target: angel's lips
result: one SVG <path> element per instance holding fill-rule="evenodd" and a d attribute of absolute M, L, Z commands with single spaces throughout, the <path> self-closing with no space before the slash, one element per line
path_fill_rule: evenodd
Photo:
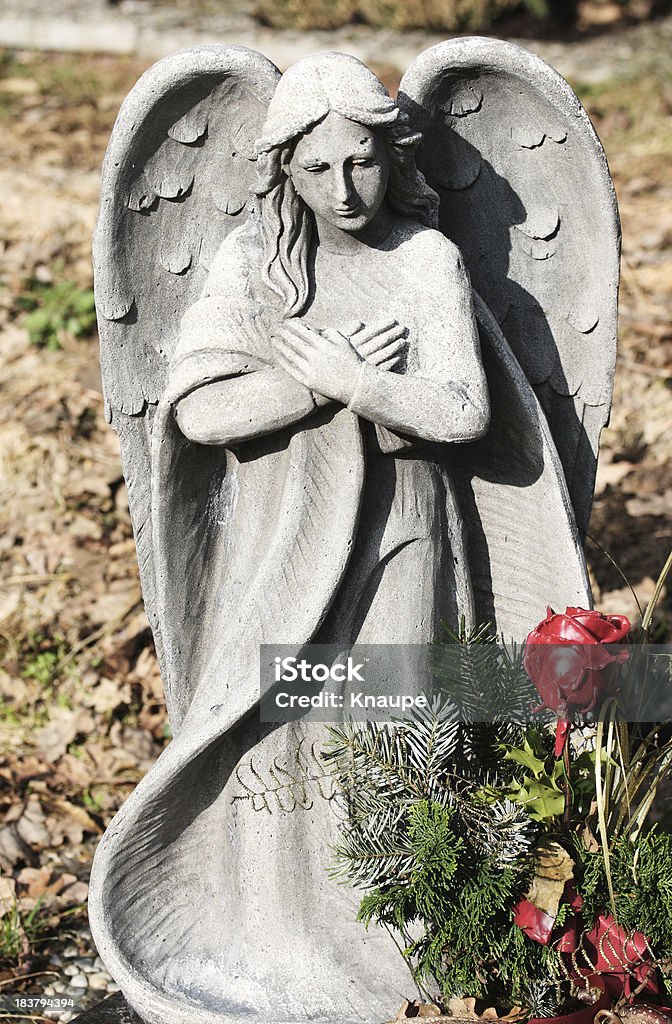
<path fill-rule="evenodd" d="M 358 205 L 354 207 L 341 208 L 337 208 L 333 211 L 336 216 L 343 217 L 352 217 L 360 215 L 362 211 Z"/>

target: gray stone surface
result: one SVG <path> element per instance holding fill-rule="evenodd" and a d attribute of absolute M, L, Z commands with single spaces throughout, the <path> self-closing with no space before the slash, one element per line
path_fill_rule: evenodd
<path fill-rule="evenodd" d="M 440 45 L 417 58 L 402 82 L 398 108 L 375 77 L 353 57 L 329 52 L 304 59 L 283 75 L 258 53 L 238 47 L 203 47 L 168 57 L 142 78 L 123 106 L 106 156 L 94 256 L 106 408 L 119 435 L 147 610 L 157 643 L 174 739 L 111 824 L 96 853 L 90 888 L 91 927 L 98 950 L 131 1005 L 151 1024 L 373 1021 L 390 1018 L 411 985 L 404 965 L 388 935 L 356 923 L 357 894 L 333 881 L 326 872 L 339 823 L 328 799 L 302 810 L 260 814 L 240 797 L 239 767 L 250 762 L 270 766 L 305 741 L 322 743 L 324 728 L 297 722 L 269 728 L 258 721 L 260 643 L 427 643 L 438 637 L 442 625 L 493 623 L 507 638 L 522 639 L 550 605 L 590 604 L 589 587 L 575 519 L 589 510 L 599 431 L 608 411 L 613 371 L 618 245 L 616 204 L 599 143 L 567 84 L 537 59 L 511 45 L 469 38 Z"/>

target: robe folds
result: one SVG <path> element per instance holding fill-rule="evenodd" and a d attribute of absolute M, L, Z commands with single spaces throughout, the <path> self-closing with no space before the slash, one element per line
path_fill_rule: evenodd
<path fill-rule="evenodd" d="M 178 401 L 206 383 L 272 371 L 269 313 L 254 297 L 254 255 L 235 231 L 222 247 L 202 299 L 188 311 L 152 429 L 152 536 L 157 608 L 167 700 L 174 738 L 114 819 L 98 848 L 92 873 L 93 933 L 101 955 L 140 1015 L 153 1024 L 220 1024 L 228 1022 L 378 1021 L 390 1017 L 412 988 L 407 968 L 386 932 L 356 923 L 357 894 L 329 878 L 330 848 L 338 836 L 338 813 L 328 791 L 294 811 L 256 811 L 240 782 L 250 762 L 262 775 L 276 761 L 291 763 L 299 744 L 318 742 L 325 729 L 298 721 L 276 726 L 258 721 L 260 644 L 321 642 L 430 641 L 439 619 L 464 611 L 471 622 L 493 621 L 506 637 L 521 639 L 551 605 L 590 603 L 583 559 L 557 454 L 536 399 L 488 310 L 475 298 L 493 418 L 485 438 L 465 445 L 427 445 L 371 424 L 339 405 L 316 408 L 291 427 L 231 446 L 193 444 L 180 433 L 173 412 Z M 536 528 L 541 516 L 554 536 L 553 550 Z M 379 636 L 366 632 L 370 622 L 394 624 Z"/>

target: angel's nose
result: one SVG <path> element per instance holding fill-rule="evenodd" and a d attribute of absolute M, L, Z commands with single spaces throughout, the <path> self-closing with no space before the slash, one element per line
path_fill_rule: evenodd
<path fill-rule="evenodd" d="M 352 195 L 352 184 L 344 167 L 335 167 L 332 181 L 333 195 L 334 201 L 338 204 L 347 204 Z"/>

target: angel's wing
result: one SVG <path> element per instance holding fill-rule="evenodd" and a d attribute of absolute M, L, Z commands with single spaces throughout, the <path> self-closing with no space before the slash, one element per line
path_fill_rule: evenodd
<path fill-rule="evenodd" d="M 400 83 L 399 104 L 424 136 L 417 164 L 440 196 L 440 229 L 462 249 L 475 288 L 494 314 L 544 409 L 560 456 L 579 527 L 586 528 L 592 502 L 599 436 L 609 414 L 615 361 L 620 232 L 616 201 L 603 150 L 581 105 L 567 83 L 538 57 L 510 43 L 476 37 L 445 42 L 426 51 L 416 59 Z"/>
<path fill-rule="evenodd" d="M 142 76 L 122 106 L 111 137 L 103 167 L 100 212 L 94 240 L 94 271 L 106 413 L 119 435 L 138 554 L 144 600 L 162 660 L 162 645 L 156 616 L 153 556 L 150 519 L 150 442 L 153 413 L 162 394 L 182 314 L 200 295 L 211 259 L 230 230 L 242 221 L 253 176 L 254 142 L 259 135 L 280 72 L 264 56 L 242 47 L 219 45 L 193 48 L 163 59 Z"/>

